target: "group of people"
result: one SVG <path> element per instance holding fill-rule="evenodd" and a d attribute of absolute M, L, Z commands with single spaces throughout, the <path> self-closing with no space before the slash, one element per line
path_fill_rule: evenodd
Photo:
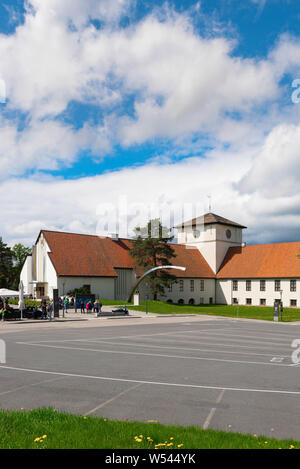
<path fill-rule="evenodd" d="M 45 299 L 42 299 L 40 307 L 42 312 L 41 319 L 43 320 L 47 319 L 51 320 L 52 318 L 52 313 L 54 309 L 54 304 L 53 299 L 51 302 L 47 302 Z"/>
<path fill-rule="evenodd" d="M 98 299 L 93 302 L 93 300 L 89 300 L 85 303 L 83 299 L 80 302 L 80 307 L 81 313 L 91 313 L 92 311 L 98 314 L 96 315 L 98 315 L 101 313 L 102 307 L 103 306 L 100 300 Z"/>

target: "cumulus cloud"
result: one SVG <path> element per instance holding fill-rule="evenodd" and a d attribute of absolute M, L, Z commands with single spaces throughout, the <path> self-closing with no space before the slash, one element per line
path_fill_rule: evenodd
<path fill-rule="evenodd" d="M 44 121 L 48 125 L 64 112 L 72 102 L 91 104 L 99 108 L 104 115 L 106 134 L 112 137 L 108 150 L 117 143 L 126 146 L 143 143 L 154 138 L 167 138 L 174 139 L 195 134 L 207 134 L 227 143 L 236 140 L 237 135 L 244 135 L 248 125 L 252 125 L 255 113 L 262 106 L 277 98 L 281 92 L 277 81 L 287 65 L 281 63 L 281 52 L 264 60 L 252 60 L 233 56 L 234 43 L 225 37 L 205 38 L 195 32 L 187 16 L 170 13 L 162 19 L 153 14 L 133 25 L 123 28 L 111 27 L 109 21 L 122 15 L 129 8 L 129 1 L 106 2 L 73 0 L 31 0 L 28 6 L 25 22 L 11 36 L 0 35 L 1 72 L 6 83 L 8 100 L 6 106 L 9 111 L 20 111 L 28 116 L 31 127 L 41 128 Z M 74 145 L 70 145 L 74 154 L 81 150 L 81 133 L 70 128 L 68 133 L 74 137 Z M 21 168 L 40 168 L 31 156 L 31 150 L 28 157 L 23 152 Z M 15 135 L 14 140 L 12 124 L 3 120 L 2 126 L 8 140 L 7 127 L 11 133 L 11 145 L 24 137 Z M 133 97 L 133 115 L 129 116 L 123 104 L 129 96 Z M 87 21 L 92 18 L 103 18 L 104 26 L 98 30 Z M 51 151 L 48 169 L 56 167 L 59 162 Z M 236 127 L 237 132 L 227 132 L 226 127 Z M 40 142 L 37 138 L 36 154 L 41 151 Z M 242 114 L 244 120 L 233 118 L 233 114 Z M 74 29 L 69 26 L 73 20 L 79 22 Z M 11 163 L 11 172 L 15 170 L 13 157 Z M 29 134 L 30 128 L 25 128 L 23 132 Z M 288 40 L 279 47 L 287 47 Z M 72 157 L 67 155 L 66 164 Z M 117 104 L 118 114 L 113 110 Z M 57 159 L 63 162 L 65 156 Z M 63 148 L 62 155 L 67 154 Z"/>
<path fill-rule="evenodd" d="M 117 204 L 120 193 L 126 195 L 129 202 L 151 204 L 154 200 L 167 211 L 169 204 L 196 203 L 198 215 L 207 209 L 207 195 L 212 194 L 214 211 L 251 227 L 247 235 L 250 242 L 274 240 L 275 228 L 283 217 L 289 223 L 290 231 L 276 229 L 278 240 L 293 238 L 299 228 L 296 212 L 300 201 L 296 189 L 299 167 L 297 152 L 300 141 L 299 113 L 293 105 L 278 109 L 277 101 L 285 90 L 280 81 L 287 73 L 296 75 L 300 61 L 300 42 L 289 36 L 283 36 L 265 59 L 248 59 L 235 56 L 235 43 L 224 35 L 206 36 L 195 31 L 188 16 L 171 12 L 162 16 L 152 13 L 135 24 L 120 28 L 119 21 L 130 9 L 132 2 L 128 0 L 28 0 L 25 21 L 10 35 L 0 35 L 1 77 L 5 80 L 7 96 L 5 111 L 0 119 L 0 154 L 2 234 L 9 242 L 22 241 L 31 244 L 40 228 L 60 229 L 95 233 L 98 221 L 97 208 L 101 203 Z M 160 155 L 144 166 L 72 181 L 43 177 L 43 171 L 72 165 L 80 153 L 88 150 L 101 158 L 111 153 L 115 145 L 131 146 L 157 139 L 166 139 L 174 142 L 174 153 L 201 155 L 176 163 L 172 152 Z M 79 127 L 63 120 L 63 114 L 73 102 L 93 105 L 103 116 L 101 123 L 86 122 Z M 203 143 L 215 148 L 203 154 Z M 129 97 L 133 105 L 130 114 L 126 108 Z M 38 174 L 27 179 L 21 176 L 29 172 Z M 99 20 L 99 29 L 90 20 Z M 135 222 L 134 213 L 130 213 L 130 221 Z M 17 116 L 22 115 L 22 129 Z"/>

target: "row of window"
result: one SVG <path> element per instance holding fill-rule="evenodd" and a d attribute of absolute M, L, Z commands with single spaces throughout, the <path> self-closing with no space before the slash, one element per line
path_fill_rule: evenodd
<path fill-rule="evenodd" d="M 290 306 L 292 307 L 296 307 L 297 305 L 297 300 L 295 299 L 290 299 Z M 266 306 L 266 300 L 265 298 L 261 298 L 260 301 L 260 306 Z M 252 305 L 252 298 L 246 298 L 246 305 Z M 238 304 L 238 300 L 237 298 L 233 298 L 232 302 L 234 303 L 232 304 Z"/>
<path fill-rule="evenodd" d="M 179 281 L 179 291 L 182 292 L 184 291 L 184 281 L 185 280 L 181 279 Z M 190 281 L 190 291 L 193 292 L 195 291 L 195 282 L 192 278 Z M 200 281 L 200 291 L 204 291 L 204 281 L 202 278 Z M 173 291 L 173 285 L 168 286 L 169 292 L 171 292 Z"/>
<path fill-rule="evenodd" d="M 274 283 L 274 291 L 280 292 L 281 290 L 281 280 L 275 280 Z M 296 292 L 296 280 L 290 280 L 290 291 L 292 292 Z M 266 280 L 260 280 L 260 291 L 266 291 Z M 232 287 L 233 291 L 238 291 L 239 281 L 237 280 L 233 280 Z M 246 280 L 246 291 L 251 291 L 252 287 L 252 281 L 250 280 Z"/>
<path fill-rule="evenodd" d="M 190 298 L 188 301 L 188 304 L 192 305 L 196 304 L 196 302 L 194 298 Z M 184 304 L 184 299 L 180 298 L 177 302 L 179 304 Z M 200 298 L 200 304 L 204 304 L 204 297 Z M 213 304 L 213 299 L 211 296 L 209 299 L 209 304 Z M 168 298 L 167 303 L 173 303 L 173 300 Z"/>

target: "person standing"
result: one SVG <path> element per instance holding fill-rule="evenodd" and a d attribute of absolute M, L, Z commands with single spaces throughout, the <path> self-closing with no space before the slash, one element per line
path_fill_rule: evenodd
<path fill-rule="evenodd" d="M 52 313 L 54 308 L 54 304 L 53 300 L 48 304 L 47 310 L 48 316 L 48 318 L 51 322 L 52 317 Z"/>
<path fill-rule="evenodd" d="M 47 305 L 45 300 L 43 299 L 41 303 L 42 314 L 41 317 L 42 321 L 44 319 L 46 319 L 47 313 Z"/>
<path fill-rule="evenodd" d="M 69 312 L 68 311 L 68 307 L 69 301 L 67 297 L 65 297 L 63 301 L 64 314 L 65 313 Z"/>
<path fill-rule="evenodd" d="M 86 312 L 83 310 L 85 309 L 84 300 L 81 300 L 80 303 L 81 314 L 82 313 Z"/>

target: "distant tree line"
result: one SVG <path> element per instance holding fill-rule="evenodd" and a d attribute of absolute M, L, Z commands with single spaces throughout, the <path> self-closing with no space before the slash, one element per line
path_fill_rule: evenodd
<path fill-rule="evenodd" d="M 6 288 L 14 290 L 17 290 L 19 285 L 20 275 L 23 265 L 27 256 L 31 253 L 31 249 L 25 246 L 20 243 L 14 245 L 12 248 L 3 242 L 2 237 L 0 237 L 0 288 Z"/>

